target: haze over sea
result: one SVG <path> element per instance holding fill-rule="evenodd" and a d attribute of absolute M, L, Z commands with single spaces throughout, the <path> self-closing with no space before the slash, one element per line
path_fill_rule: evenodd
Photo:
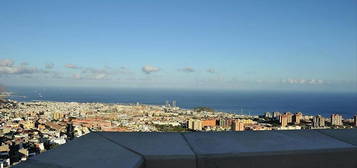
<path fill-rule="evenodd" d="M 214 109 L 217 111 L 258 115 L 268 112 L 278 111 L 281 112 L 301 112 L 307 115 L 315 115 L 320 114 L 326 117 L 334 113 L 342 114 L 345 117 L 350 118 L 357 113 L 357 94 L 354 92 L 346 93 L 348 92 L 308 92 L 286 91 L 232 91 L 194 90 L 152 89 L 132 89 L 76 88 L 47 88 L 25 87 L 12 87 L 7 89 L 15 94 L 9 98 L 19 101 L 31 101 L 35 100 L 50 101 L 73 102 L 91 102 L 114 103 L 123 103 L 127 104 L 139 102 L 143 104 L 164 105 L 166 100 L 173 101 L 174 99 L 179 107 L 191 109 L 198 106 L 206 106 Z"/>

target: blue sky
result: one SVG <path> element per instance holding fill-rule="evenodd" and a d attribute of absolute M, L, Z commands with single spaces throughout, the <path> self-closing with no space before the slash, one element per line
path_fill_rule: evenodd
<path fill-rule="evenodd" d="M 206 1 L 179 0 L 175 1 L 157 0 L 150 1 L 90 0 L 69 1 L 65 0 L 51 1 L 28 1 L 6 0 L 0 2 L 0 83 L 9 86 L 72 86 L 180 88 L 239 89 L 268 90 L 272 89 L 299 90 L 336 90 L 357 91 L 357 0 L 352 0 L 244 0 Z"/>

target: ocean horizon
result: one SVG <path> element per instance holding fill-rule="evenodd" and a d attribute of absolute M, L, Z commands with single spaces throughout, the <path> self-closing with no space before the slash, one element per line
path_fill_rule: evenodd
<path fill-rule="evenodd" d="M 113 103 L 133 104 L 138 102 L 142 104 L 160 105 L 164 105 L 166 101 L 176 101 L 177 106 L 186 109 L 192 109 L 199 106 L 204 106 L 212 108 L 216 111 L 250 115 L 261 115 L 267 112 L 272 112 L 276 111 L 283 112 L 301 112 L 306 115 L 315 115 L 319 114 L 328 117 L 332 114 L 341 114 L 345 118 L 350 118 L 357 113 L 357 94 L 353 92 L 323 92 L 279 91 L 241 91 L 219 90 L 198 90 L 176 89 L 160 89 L 108 88 L 68 88 L 62 87 L 58 88 L 52 87 L 9 87 L 8 89 L 13 95 L 9 99 L 20 101 L 48 101 L 71 102 L 80 102 L 84 103 L 88 102 Z"/>

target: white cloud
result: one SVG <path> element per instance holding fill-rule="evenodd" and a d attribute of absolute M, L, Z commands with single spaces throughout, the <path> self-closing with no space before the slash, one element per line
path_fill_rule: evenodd
<path fill-rule="evenodd" d="M 14 61 L 13 61 L 10 59 L 0 59 L 0 66 L 10 67 L 14 65 Z"/>
<path fill-rule="evenodd" d="M 187 73 L 191 73 L 196 71 L 191 67 L 184 67 L 186 68 L 179 69 L 179 71 L 186 72 Z"/>
<path fill-rule="evenodd" d="M 82 70 L 82 73 L 97 74 L 101 74 L 99 73 L 105 74 L 109 74 L 109 73 L 107 69 L 102 69 L 90 68 L 86 68 Z"/>
<path fill-rule="evenodd" d="M 151 73 L 160 71 L 160 68 L 158 67 L 147 65 L 143 67 L 142 66 L 142 71 L 147 74 L 150 74 Z"/>
<path fill-rule="evenodd" d="M 97 74 L 87 74 L 75 73 L 77 74 L 73 74 L 72 77 L 73 79 L 88 80 L 106 80 L 111 79 L 110 76 L 111 75 L 101 73 Z"/>
<path fill-rule="evenodd" d="M 66 68 L 75 69 L 80 69 L 80 67 L 76 65 L 72 64 L 68 64 L 64 65 Z"/>
<path fill-rule="evenodd" d="M 100 73 L 99 74 L 95 74 L 94 77 L 94 79 L 99 80 L 104 79 L 108 79 L 109 75 L 108 77 L 108 74 Z"/>

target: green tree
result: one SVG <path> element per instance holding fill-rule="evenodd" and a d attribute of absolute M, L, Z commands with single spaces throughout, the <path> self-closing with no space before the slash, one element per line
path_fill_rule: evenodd
<path fill-rule="evenodd" d="M 202 106 L 194 108 L 194 111 L 199 112 L 205 111 L 210 112 L 214 112 L 215 110 L 211 108 Z"/>

